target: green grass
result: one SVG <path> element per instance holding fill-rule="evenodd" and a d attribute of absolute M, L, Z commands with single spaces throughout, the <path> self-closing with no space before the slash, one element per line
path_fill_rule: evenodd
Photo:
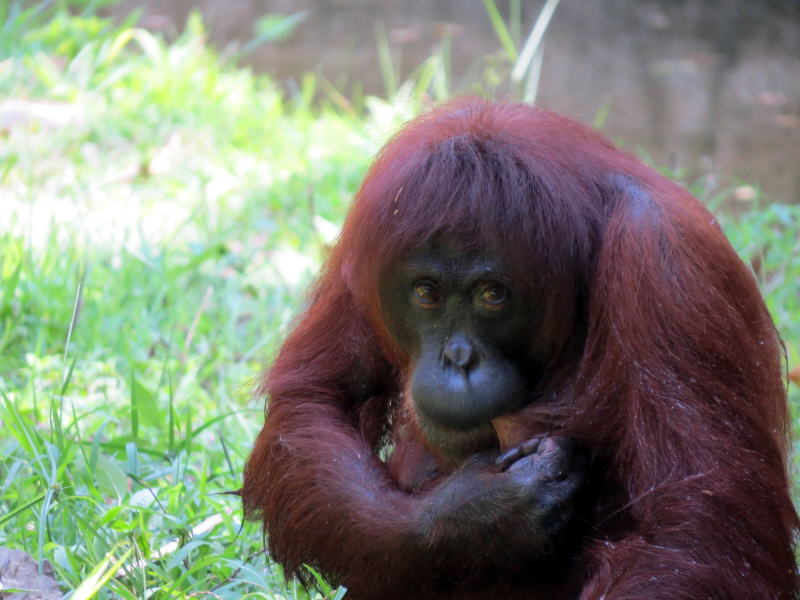
<path fill-rule="evenodd" d="M 259 527 L 242 521 L 238 499 L 220 492 L 239 488 L 241 468 L 262 420 L 261 400 L 251 397 L 252 382 L 278 346 L 372 156 L 394 128 L 418 110 L 427 92 L 441 96 L 448 92 L 425 65 L 414 80 L 401 85 L 392 99 L 366 98 L 358 107 L 310 74 L 296 94 L 287 97 L 270 79 L 221 60 L 204 42 L 202 23 L 194 17 L 181 37 L 169 44 L 146 32 L 87 16 L 69 17 L 63 12 L 0 14 L 6 25 L 0 41 L 0 97 L 25 101 L 11 122 L 0 123 L 0 541 L 52 562 L 60 582 L 77 597 L 126 598 L 184 598 L 210 590 L 218 598 L 308 598 L 264 557 Z M 764 293 L 786 342 L 790 365 L 800 364 L 800 206 L 768 205 L 757 199 L 722 221 L 734 245 L 746 260 L 755 262 Z M 800 402 L 796 386 L 791 397 L 794 409 Z"/>

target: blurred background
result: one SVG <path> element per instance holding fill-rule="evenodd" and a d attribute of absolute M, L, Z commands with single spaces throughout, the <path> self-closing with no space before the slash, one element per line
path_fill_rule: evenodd
<path fill-rule="evenodd" d="M 243 464 L 263 421 L 263 400 L 251 391 L 303 305 L 305 291 L 334 242 L 347 209 L 374 155 L 395 130 L 420 111 L 460 93 L 529 102 L 580 118 L 691 191 L 714 212 L 739 255 L 751 267 L 785 343 L 792 426 L 799 431 L 800 379 L 800 3 L 796 0 L 435 0 L 290 0 L 117 1 L 113 0 L 0 0 L 0 579 L 6 587 L 39 590 L 37 598 L 104 599 L 264 598 L 269 600 L 348 597 L 310 570 L 319 590 L 304 591 L 264 555 L 259 525 L 243 522 L 238 498 L 223 493 L 240 487 Z M 791 467 L 796 496 L 800 453 L 794 441 Z"/>
<path fill-rule="evenodd" d="M 594 0 L 590 2 L 563 0 L 547 29 L 536 103 L 592 122 L 602 110 L 605 114 L 604 129 L 614 137 L 646 151 L 657 163 L 683 166 L 697 172 L 716 170 L 728 179 L 755 182 L 773 199 L 796 202 L 800 194 L 800 3 L 795 0 L 708 0 Z M 382 94 L 388 91 L 378 49 L 385 41 L 398 81 L 404 80 L 438 48 L 447 45 L 454 91 L 485 93 L 486 87 L 502 77 L 503 51 L 482 1 L 300 0 L 173 0 L 144 2 L 124 1 L 110 11 L 119 17 L 141 7 L 143 26 L 172 35 L 181 29 L 190 11 L 199 9 L 205 17 L 211 41 L 222 48 L 232 43 L 245 44 L 253 38 L 253 24 L 266 13 L 301 14 L 302 19 L 287 39 L 253 48 L 245 62 L 291 85 L 309 70 L 324 75 L 342 93 Z M 496 5 L 509 18 L 516 37 L 529 32 L 542 7 L 542 2 L 522 1 L 513 6 L 507 0 Z"/>

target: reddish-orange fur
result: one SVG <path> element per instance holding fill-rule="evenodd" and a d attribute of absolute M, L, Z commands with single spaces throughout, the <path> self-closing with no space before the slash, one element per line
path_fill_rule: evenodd
<path fill-rule="evenodd" d="M 263 518 L 271 555 L 294 574 L 307 562 L 349 588 L 353 599 L 423 598 L 744 599 L 789 599 L 800 589 L 792 544 L 799 523 L 789 495 L 785 460 L 787 416 L 779 339 L 752 275 L 735 253 L 712 216 L 690 194 L 581 124 L 538 108 L 468 99 L 444 105 L 412 121 L 383 150 L 366 177 L 307 307 L 259 389 L 269 397 L 266 420 L 245 470 L 243 497 L 247 515 Z M 544 414 L 560 434 L 577 437 L 593 452 L 596 495 L 590 526 L 575 561 L 549 578 L 532 565 L 516 564 L 463 586 L 452 585 L 488 557 L 502 561 L 502 539 L 463 551 L 462 572 L 449 574 L 442 558 L 414 545 L 408 530 L 432 485 L 429 470 L 436 466 L 400 397 L 408 362 L 386 333 L 378 300 L 378 276 L 389 264 L 437 233 L 455 234 L 502 255 L 546 298 L 541 320 L 554 342 L 545 381 L 516 420 L 535 434 Z M 466 173 L 454 171 L 445 160 L 449 143 L 499 157 Z M 388 435 L 395 448 L 387 464 L 377 454 Z M 520 171 L 531 179 L 513 180 Z"/>

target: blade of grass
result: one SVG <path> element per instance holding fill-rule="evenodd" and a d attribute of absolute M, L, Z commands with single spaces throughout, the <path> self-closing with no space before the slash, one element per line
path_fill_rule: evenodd
<path fill-rule="evenodd" d="M 1 527 L 19 514 L 39 503 L 45 498 L 45 493 L 42 493 L 30 500 L 14 508 L 10 511 L 0 517 L 0 527 Z"/>
<path fill-rule="evenodd" d="M 540 78 L 543 61 L 545 43 L 542 41 L 534 55 L 528 74 L 523 95 L 523 102 L 534 104 L 535 103 L 538 92 Z"/>
<path fill-rule="evenodd" d="M 385 93 L 387 98 L 393 98 L 397 92 L 397 79 L 393 63 L 387 34 L 383 23 L 378 21 L 375 25 L 375 31 L 377 42 L 378 55 L 381 72 L 383 79 Z"/>
<path fill-rule="evenodd" d="M 139 387 L 136 380 L 136 375 L 132 371 L 130 382 L 130 408 L 131 430 L 132 439 L 136 443 L 138 443 L 139 429 Z"/>
<path fill-rule="evenodd" d="M 501 14 L 500 13 L 494 0 L 483 0 L 484 6 L 493 27 L 496 35 L 508 58 L 513 63 L 517 60 L 519 55 L 512 36 L 507 27 Z"/>
<path fill-rule="evenodd" d="M 547 0 L 539 14 L 512 70 L 511 77 L 513 81 L 518 83 L 523 80 L 531 67 L 537 50 L 541 44 L 555 11 L 561 0 Z"/>
<path fill-rule="evenodd" d="M 133 553 L 133 548 L 129 547 L 118 559 L 114 560 L 114 555 L 123 544 L 118 544 L 109 551 L 101 562 L 96 565 L 89 574 L 73 593 L 70 600 L 89 600 L 95 596 L 114 575 Z"/>

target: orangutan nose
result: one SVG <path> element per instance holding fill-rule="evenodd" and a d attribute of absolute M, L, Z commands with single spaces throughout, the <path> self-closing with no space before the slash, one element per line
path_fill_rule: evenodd
<path fill-rule="evenodd" d="M 462 370 L 466 371 L 474 366 L 477 361 L 477 354 L 473 345 L 467 337 L 461 334 L 454 334 L 446 343 L 444 349 L 444 359 L 446 364 L 454 366 Z"/>

